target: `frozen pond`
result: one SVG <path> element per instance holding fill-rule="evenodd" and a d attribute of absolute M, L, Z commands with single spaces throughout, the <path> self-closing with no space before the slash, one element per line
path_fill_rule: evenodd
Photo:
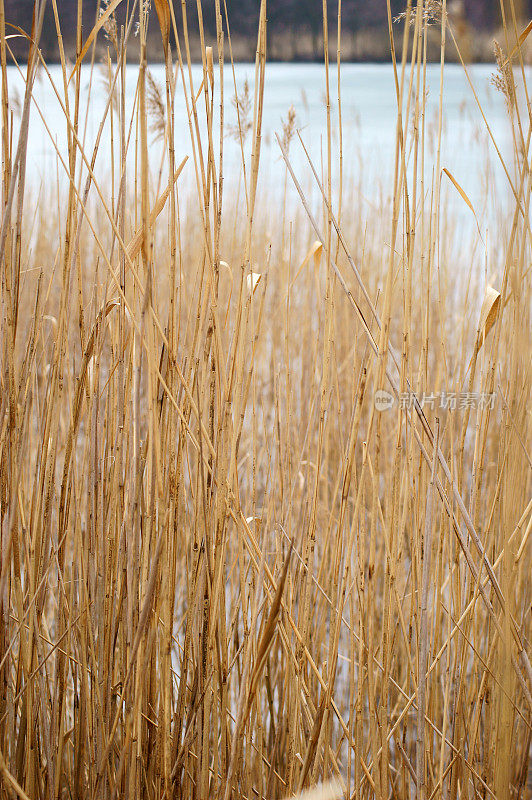
<path fill-rule="evenodd" d="M 389 194 L 395 149 L 397 106 L 392 66 L 383 64 L 347 64 L 342 67 L 341 82 L 344 167 L 344 182 L 359 181 L 369 201 L 381 195 L 381 187 Z M 489 142 L 480 111 L 462 68 L 456 65 L 447 65 L 444 74 L 444 118 L 441 165 L 451 172 L 472 201 L 482 226 L 495 187 L 498 204 L 504 206 L 508 186 L 493 147 Z M 273 185 L 284 177 L 284 168 L 275 138 L 291 106 L 295 108 L 297 124 L 319 173 L 326 158 L 325 70 L 320 64 L 289 64 L 271 63 L 266 69 L 260 180 L 269 180 Z M 65 179 L 65 170 L 58 161 L 56 149 L 66 157 L 66 126 L 64 116 L 50 80 L 63 96 L 63 81 L 60 67 L 52 66 L 49 78 L 42 70 L 35 88 L 35 102 L 49 127 L 46 131 L 36 108 L 32 109 L 28 169 L 29 183 L 42 189 Z M 500 152 L 508 157 L 511 151 L 511 130 L 503 96 L 490 84 L 495 67 L 491 65 L 478 65 L 470 67 L 470 76 Z M 85 125 L 85 107 L 90 100 L 90 114 L 86 121 L 85 143 L 89 155 L 105 108 L 107 89 L 102 66 L 96 66 L 91 85 L 89 68 L 84 66 L 82 74 L 82 132 Z M 227 180 L 240 172 L 240 146 L 231 130 L 236 124 L 233 75 L 230 65 L 224 73 L 225 114 L 224 171 Z M 426 152 L 426 177 L 430 186 L 437 130 L 440 71 L 439 64 L 427 67 Z M 176 161 L 192 152 L 182 85 L 180 77 L 176 94 Z M 330 71 L 333 120 L 333 168 L 336 178 L 338 170 L 338 111 L 336 65 Z M 255 70 L 252 64 L 237 64 L 234 69 L 239 94 L 248 80 L 252 115 Z M 101 179 L 109 175 L 110 127 L 107 123 L 96 170 Z M 134 102 L 138 69 L 130 65 L 127 69 L 126 100 L 130 118 Z M 291 147 L 291 155 L 299 175 L 308 177 L 309 169 L 299 142 L 295 138 Z M 9 71 L 11 97 L 23 96 L 23 79 L 12 66 Z M 150 150 L 150 166 L 155 180 L 159 171 L 161 144 L 152 140 Z M 219 144 L 219 75 L 215 64 L 215 151 Z M 164 89 L 164 67 L 157 65 L 150 68 L 156 83 Z M 191 70 L 195 93 L 201 87 L 202 67 L 196 66 Z M 198 104 L 203 125 L 206 116 L 202 92 Z M 133 124 L 129 158 L 134 159 L 135 128 Z M 115 124 L 116 158 L 118 154 L 118 138 Z M 250 139 L 248 135 L 246 150 L 249 161 Z"/>

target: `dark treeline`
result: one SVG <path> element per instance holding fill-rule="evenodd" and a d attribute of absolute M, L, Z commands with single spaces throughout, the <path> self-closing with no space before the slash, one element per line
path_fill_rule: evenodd
<path fill-rule="evenodd" d="M 275 57 L 318 57 L 322 31 L 322 0 L 268 0 L 268 32 L 270 49 Z M 365 32 L 385 43 L 387 35 L 387 0 L 342 0 L 342 30 L 346 37 L 359 35 Z M 468 26 L 473 35 L 495 30 L 501 21 L 500 0 L 450 0 L 447 5 L 451 13 L 458 13 L 462 22 Z M 227 0 L 229 24 L 232 38 L 249 43 L 249 52 L 242 49 L 242 57 L 253 53 L 252 41 L 256 33 L 260 0 Z M 57 0 L 61 31 L 69 57 L 73 57 L 78 9 L 78 0 Z M 8 25 L 7 33 L 14 33 L 9 24 L 18 26 L 29 33 L 31 29 L 33 0 L 4 0 L 6 21 Z M 57 33 L 51 2 L 48 3 L 41 44 L 44 55 L 49 61 L 58 58 Z M 85 37 L 93 26 L 104 0 L 83 0 L 83 31 Z M 204 25 L 208 34 L 215 35 L 214 0 L 201 0 Z M 197 24 L 196 1 L 188 0 L 187 12 L 192 35 Z M 332 31 L 336 30 L 338 0 L 330 0 L 328 4 Z M 17 57 L 24 58 L 25 48 L 22 39 L 11 39 L 10 44 Z M 406 7 L 406 0 L 392 0 L 391 7 L 394 17 L 400 15 Z M 514 6 L 519 7 L 523 17 L 528 17 L 531 0 L 514 0 Z M 173 0 L 178 28 L 182 25 L 180 0 Z M 117 12 L 118 23 L 122 22 L 124 11 L 132 1 L 124 0 Z M 156 27 L 155 13 L 151 23 Z"/>

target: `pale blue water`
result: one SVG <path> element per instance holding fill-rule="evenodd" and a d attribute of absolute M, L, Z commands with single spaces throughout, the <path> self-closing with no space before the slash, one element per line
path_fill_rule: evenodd
<path fill-rule="evenodd" d="M 346 64 L 341 69 L 344 181 L 359 181 L 369 202 L 378 197 L 383 186 L 388 189 L 394 163 L 397 109 L 393 72 L 390 65 Z M 444 73 L 444 118 L 441 165 L 451 172 L 474 204 L 479 220 L 483 220 L 495 195 L 498 205 L 504 204 L 508 187 L 462 67 L 449 64 Z M 284 178 L 284 168 L 274 134 L 282 132 L 282 121 L 293 104 L 302 137 L 319 172 L 326 156 L 325 70 L 318 64 L 268 64 L 266 70 L 260 179 L 274 184 Z M 32 111 L 28 168 L 30 185 L 48 187 L 65 178 L 64 169 L 58 161 L 56 149 L 66 157 L 66 126 L 63 113 L 48 76 L 43 71 L 35 87 L 35 101 L 43 115 L 49 130 L 41 122 L 36 107 Z M 495 68 L 489 64 L 470 67 L 470 75 L 500 151 L 507 159 L 511 152 L 511 130 L 503 97 L 490 83 Z M 233 99 L 235 92 L 231 67 L 226 67 L 224 81 L 225 105 L 224 173 L 229 180 L 240 172 L 240 147 L 228 130 L 237 123 Z M 426 176 L 430 184 L 437 129 L 440 71 L 438 64 L 427 67 L 428 98 L 425 123 L 427 131 Z M 106 89 L 98 68 L 93 79 L 86 137 L 87 153 L 92 153 L 92 144 L 105 107 Z M 178 161 L 192 151 L 182 87 L 179 82 L 176 98 L 176 157 Z M 330 69 L 334 146 L 333 181 L 338 178 L 338 115 L 336 67 Z M 110 127 L 108 123 L 95 171 L 103 180 L 110 175 L 109 147 Z M 255 65 L 235 65 L 237 89 L 241 92 L 247 78 L 253 106 Z M 299 176 L 309 185 L 309 168 L 297 138 L 291 145 L 291 156 Z M 135 95 L 137 68 L 131 65 L 127 70 L 127 105 L 130 114 Z M 22 97 L 23 81 L 14 68 L 9 68 L 10 92 Z M 157 179 L 161 149 L 160 144 L 151 141 L 150 151 L 153 179 Z M 84 68 L 82 84 L 82 110 L 86 107 L 89 94 L 89 70 Z M 50 67 L 50 75 L 61 96 L 63 92 L 61 69 Z M 214 120 L 219 117 L 219 73 L 215 70 Z M 151 72 L 158 83 L 164 87 L 164 68 L 154 65 Z M 195 92 L 199 89 L 202 76 L 200 66 L 195 66 L 192 71 Z M 201 121 L 206 117 L 202 92 L 198 105 Z M 215 152 L 218 148 L 218 129 L 215 125 Z M 250 135 L 245 148 L 249 164 Z M 132 144 L 130 158 L 135 157 Z M 456 202 L 464 204 L 457 194 Z M 188 164 L 192 181 L 192 165 Z M 487 178 L 487 164 L 491 175 Z"/>

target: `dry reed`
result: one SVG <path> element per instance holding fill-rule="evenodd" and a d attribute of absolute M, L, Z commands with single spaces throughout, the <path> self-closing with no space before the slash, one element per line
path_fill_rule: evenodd
<path fill-rule="evenodd" d="M 165 57 L 166 86 L 161 90 L 148 70 L 147 29 L 150 3 L 129 2 L 124 26 L 116 25 L 117 0 L 106 3 L 84 41 L 79 3 L 76 63 L 69 67 L 63 54 L 57 3 L 52 0 L 62 58 L 59 97 L 68 141 L 67 158 L 56 152 L 68 188 L 36 209 L 25 184 L 30 114 L 40 113 L 32 91 L 38 69 L 52 81 L 38 47 L 45 0 L 36 0 L 20 121 L 13 116 L 9 82 L 10 41 L 0 0 L 0 58 L 2 74 L 2 175 L 0 381 L 0 798 L 290 798 L 528 798 L 532 711 L 530 543 L 532 512 L 530 143 L 532 127 L 523 48 L 528 34 L 505 4 L 506 46 L 497 44 L 497 87 L 505 93 L 514 157 L 501 162 L 513 204 L 494 248 L 483 243 L 491 280 L 484 282 L 479 258 L 458 254 L 440 180 L 445 172 L 466 214 L 476 210 L 456 178 L 441 163 L 445 42 L 456 43 L 445 2 L 409 2 L 398 24 L 389 13 L 391 58 L 397 102 L 395 163 L 389 199 L 364 226 L 343 169 L 349 142 L 341 127 L 341 2 L 337 24 L 338 147 L 333 136 L 327 1 L 323 0 L 325 131 L 323 174 L 310 159 L 292 107 L 277 139 L 286 169 L 282 192 L 259 183 L 267 42 L 267 2 L 261 1 L 253 84 L 237 92 L 226 3 L 214 0 L 217 43 L 205 42 L 201 4 L 155 1 Z M 86 146 L 80 76 L 93 80 L 95 41 L 105 32 L 112 47 L 102 68 L 107 99 L 92 151 Z M 428 27 L 439 29 L 441 43 L 440 100 L 433 163 L 427 154 L 426 68 Z M 140 57 L 133 110 L 126 114 L 127 44 L 138 23 Z M 308 177 L 320 199 L 319 213 L 290 158 L 296 146 L 308 157 Z M 225 133 L 239 141 L 241 174 L 224 177 Z M 195 84 L 190 52 L 191 26 L 198 26 L 203 78 Z M 185 97 L 189 130 L 175 131 L 176 93 Z M 188 136 L 187 159 L 176 163 L 176 134 Z M 153 163 L 149 131 L 162 143 L 163 162 Z M 402 60 L 397 63 L 394 45 L 396 24 L 403 25 Z M 232 96 L 238 125 L 226 125 L 224 103 Z M 97 157 L 108 165 L 109 181 L 95 174 Z M 374 399 L 384 396 L 393 407 L 381 412 Z M 496 149 L 489 120 L 473 94 Z"/>

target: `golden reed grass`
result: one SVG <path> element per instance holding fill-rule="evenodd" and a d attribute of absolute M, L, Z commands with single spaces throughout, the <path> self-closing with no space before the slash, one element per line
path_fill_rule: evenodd
<path fill-rule="evenodd" d="M 284 182 L 260 182 L 268 6 L 261 0 L 254 79 L 237 93 L 226 3 L 215 0 L 216 42 L 205 41 L 202 3 L 154 1 L 165 55 L 165 88 L 161 90 L 148 70 L 148 2 L 106 2 L 84 40 L 79 2 L 76 61 L 71 66 L 64 55 L 57 1 L 50 0 L 62 56 L 57 94 L 67 137 L 67 152 L 56 151 L 63 188 L 44 187 L 40 204 L 26 178 L 30 116 L 41 114 L 33 84 L 53 79 L 38 50 L 45 1 L 35 3 L 28 64 L 19 68 L 27 89 L 15 116 L 9 30 L 0 0 L 0 58 L 2 74 L 2 172 L 0 380 L 0 797 L 41 800 L 135 798 L 420 798 L 528 798 L 532 706 L 530 542 L 532 526 L 530 145 L 532 128 L 524 51 L 532 25 L 521 26 L 511 1 L 504 4 L 505 42 L 497 46 L 496 87 L 504 92 L 515 152 L 504 160 L 464 59 L 473 100 L 506 180 L 510 203 L 484 235 L 462 181 L 441 162 L 445 47 L 457 46 L 445 2 L 409 2 L 400 24 L 389 18 L 391 59 L 397 102 L 395 164 L 386 195 L 365 220 L 356 186 L 342 176 L 353 145 L 342 129 L 341 4 L 338 13 L 336 68 L 330 70 L 327 1 L 323 0 L 325 81 L 323 165 L 313 165 L 292 108 L 275 143 Z M 83 85 L 96 81 L 95 42 L 105 34 L 110 44 L 98 90 L 107 98 L 93 144 L 86 145 Z M 436 133 L 426 123 L 426 42 L 441 40 L 440 95 Z M 128 44 L 136 29 L 140 40 L 133 109 L 126 112 Z M 470 245 L 464 253 L 444 192 L 472 219 Z M 239 173 L 224 174 L 226 132 L 237 141 L 241 155 Z M 191 31 L 199 32 L 202 54 L 201 81 L 191 66 Z M 174 130 L 176 94 L 186 102 L 188 130 Z M 294 147 L 308 156 L 305 176 L 294 169 Z M 175 136 L 187 139 L 186 159 L 177 163 Z M 163 144 L 163 163 L 155 159 L 149 132 Z M 396 55 L 394 30 L 402 24 L 402 56 Z M 231 129 L 224 115 L 232 101 L 238 124 Z M 374 398 L 382 396 L 391 407 L 379 412 Z"/>

